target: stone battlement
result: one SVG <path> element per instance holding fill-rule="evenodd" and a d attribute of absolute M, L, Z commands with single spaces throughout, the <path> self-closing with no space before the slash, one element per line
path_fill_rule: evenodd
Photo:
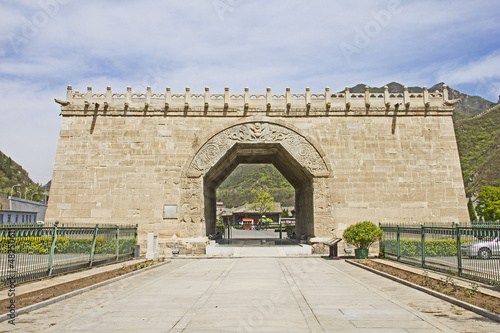
<path fill-rule="evenodd" d="M 97 112 L 102 109 L 102 115 L 127 115 L 134 116 L 143 115 L 152 116 L 157 114 L 174 116 L 178 115 L 187 116 L 240 116 L 260 114 L 270 116 L 318 116 L 347 115 L 393 115 L 401 111 L 407 115 L 450 115 L 457 100 L 449 100 L 447 87 L 443 85 L 443 92 L 429 92 L 425 86 L 422 93 L 410 93 L 406 86 L 403 93 L 389 92 L 387 85 L 383 93 L 370 93 L 368 85 L 363 93 L 350 93 L 348 86 L 341 93 L 332 93 L 328 86 L 323 93 L 312 93 L 308 87 L 303 94 L 292 94 L 289 87 L 284 94 L 273 94 L 268 87 L 265 94 L 251 94 L 248 88 L 241 94 L 230 94 L 227 86 L 223 94 L 211 94 L 208 87 L 203 94 L 191 93 L 189 86 L 183 94 L 174 94 L 168 86 L 165 93 L 153 93 L 150 86 L 145 93 L 133 93 L 131 87 L 127 87 L 127 93 L 113 93 L 109 86 L 105 93 L 94 93 L 91 87 L 87 87 L 87 92 L 72 91 L 72 86 L 68 86 L 65 100 L 55 99 L 61 105 L 62 115 L 89 115 L 88 111 Z"/>

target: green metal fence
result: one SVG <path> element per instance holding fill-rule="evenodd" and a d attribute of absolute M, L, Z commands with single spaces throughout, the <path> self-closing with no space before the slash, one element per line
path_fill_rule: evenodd
<path fill-rule="evenodd" d="M 38 225 L 6 225 L 0 226 L 0 286 L 6 285 L 13 280 L 17 283 L 23 282 L 73 270 L 100 265 L 133 257 L 137 236 L 137 225 L 84 225 L 80 224 L 72 225 L 66 225 L 56 222 L 52 224 Z"/>
<path fill-rule="evenodd" d="M 462 224 L 454 223 L 450 225 L 435 224 L 417 225 L 379 224 L 385 235 L 381 243 L 381 252 L 386 258 L 456 275 L 492 284 L 500 284 L 500 222 L 487 222 L 480 224 Z"/>

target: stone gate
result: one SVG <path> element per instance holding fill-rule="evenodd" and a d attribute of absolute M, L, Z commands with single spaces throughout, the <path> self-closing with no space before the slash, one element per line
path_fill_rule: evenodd
<path fill-rule="evenodd" d="M 183 94 L 173 94 L 168 87 L 164 93 L 153 93 L 148 86 L 146 93 L 133 93 L 129 86 L 126 93 L 112 93 L 110 86 L 105 93 L 94 93 L 90 87 L 84 92 L 73 91 L 69 85 L 65 99 L 55 99 L 61 106 L 62 122 L 46 219 L 69 223 L 139 223 L 139 243 L 144 244 L 147 232 L 159 232 L 162 250 L 179 246 L 184 253 L 203 253 L 209 234 L 215 233 L 216 211 L 216 189 L 240 163 L 272 163 L 296 189 L 296 234 L 306 236 L 311 243 L 320 243 L 334 236 L 341 236 L 346 227 L 358 221 L 413 223 L 469 221 L 468 213 L 452 118 L 454 100 L 449 100 L 446 85 L 441 92 L 429 92 L 425 86 L 422 93 L 410 93 L 405 86 L 404 93 L 392 93 L 385 87 L 384 93 L 371 93 L 367 86 L 364 93 L 351 93 L 348 88 L 339 93 L 331 93 L 328 87 L 322 93 L 311 93 L 308 87 L 303 94 L 291 94 L 289 87 L 284 94 L 274 94 L 269 87 L 265 94 L 251 94 L 247 87 L 243 94 L 230 94 L 228 88 L 221 94 L 212 94 L 207 87 L 202 95 L 191 93 L 188 87 Z"/>

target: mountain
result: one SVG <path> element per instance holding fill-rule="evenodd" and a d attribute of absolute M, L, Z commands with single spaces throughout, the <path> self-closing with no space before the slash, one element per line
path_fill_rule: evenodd
<path fill-rule="evenodd" d="M 253 200 L 252 189 L 260 189 L 267 188 L 276 201 L 274 202 L 279 202 L 283 206 L 294 206 L 295 196 L 295 190 L 274 166 L 270 164 L 240 164 L 220 186 L 217 191 L 217 201 L 223 202 L 226 207 L 234 207 Z"/>
<path fill-rule="evenodd" d="M 404 89 L 403 85 L 396 82 L 392 82 L 387 84 L 389 91 L 390 92 L 399 93 L 403 93 Z M 355 86 L 350 88 L 349 91 L 353 93 L 364 93 L 366 84 L 358 84 Z M 372 93 L 382 93 L 384 92 L 384 88 L 383 86 L 381 87 L 369 87 L 369 91 Z M 408 87 L 410 93 L 421 93 L 424 89 L 420 87 Z"/>
<path fill-rule="evenodd" d="M 476 194 L 480 191 L 481 187 L 487 185 L 500 187 L 500 104 L 498 104 L 482 114 L 478 116 L 461 120 L 455 122 L 455 129 L 460 157 L 464 182 L 467 193 Z"/>
<path fill-rule="evenodd" d="M 448 86 L 449 99 L 459 99 L 460 101 L 454 105 L 455 108 L 454 119 L 458 120 L 477 115 L 488 109 L 492 107 L 496 104 L 485 99 L 479 96 L 471 96 L 460 92 Z M 442 91 L 442 86 L 445 84 L 441 82 L 441 83 L 435 85 L 428 90 L 432 91 Z"/>
<path fill-rule="evenodd" d="M 460 101 L 454 105 L 455 109 L 454 119 L 458 120 L 477 115 L 495 105 L 495 103 L 489 101 L 479 96 L 471 96 L 460 92 L 448 86 L 449 99 L 459 99 Z M 390 92 L 399 93 L 403 93 L 405 87 L 401 84 L 396 82 L 392 82 L 387 84 Z M 355 93 L 364 93 L 366 84 L 359 84 L 350 88 L 350 92 Z M 431 92 L 437 91 L 442 92 L 443 82 L 441 82 L 428 89 Z M 424 89 L 421 87 L 408 87 L 409 93 L 421 93 Z M 384 91 L 384 87 L 370 87 L 369 91 L 373 93 L 381 93 Z"/>
<path fill-rule="evenodd" d="M 22 167 L 0 151 L 0 191 L 7 193 L 10 193 L 12 186 L 19 184 L 23 187 L 35 184 L 28 175 L 27 171 L 22 168 Z"/>
<path fill-rule="evenodd" d="M 0 150 L 0 191 L 10 195 L 12 187 L 19 184 L 20 186 L 14 187 L 13 195 L 17 197 L 19 191 L 21 192 L 21 196 L 26 195 L 26 198 L 31 198 L 31 194 L 36 193 L 42 193 L 39 195 L 37 194 L 33 196 L 33 200 L 38 201 L 43 200 L 43 189 L 40 185 L 35 183 L 29 176 L 27 171 L 23 169 L 20 165 L 4 154 Z"/>

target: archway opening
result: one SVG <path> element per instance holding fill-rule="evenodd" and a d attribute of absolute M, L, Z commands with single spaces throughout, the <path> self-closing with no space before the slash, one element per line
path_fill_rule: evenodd
<path fill-rule="evenodd" d="M 239 164 L 273 164 L 276 168 L 295 189 L 295 228 L 297 237 L 314 237 L 314 219 L 313 188 L 312 183 L 313 175 L 304 167 L 279 143 L 235 143 L 205 175 L 203 180 L 204 184 L 204 200 L 206 228 L 206 232 L 207 236 L 216 233 L 217 209 L 217 199 L 216 190 L 222 183 L 235 169 Z"/>
<path fill-rule="evenodd" d="M 233 209 L 241 206 L 247 203 L 252 203 L 259 191 L 268 192 L 275 202 L 280 204 L 282 214 L 284 209 L 290 215 L 295 203 L 295 189 L 272 164 L 263 164 L 254 163 L 250 164 L 239 164 L 235 169 L 221 184 L 217 190 L 217 204 L 218 208 L 223 207 L 227 209 Z M 220 210 L 218 213 L 220 217 Z"/>
<path fill-rule="evenodd" d="M 217 230 L 222 233 L 222 225 L 224 229 L 223 238 L 219 243 L 238 243 L 244 246 L 258 243 L 258 239 L 263 240 L 262 245 L 275 245 L 279 239 L 286 239 L 288 235 L 294 235 L 295 217 L 295 189 L 277 169 L 271 164 L 243 164 L 238 165 L 235 169 L 221 184 L 217 191 Z M 240 239 L 244 242 L 226 242 L 230 239 Z"/>

